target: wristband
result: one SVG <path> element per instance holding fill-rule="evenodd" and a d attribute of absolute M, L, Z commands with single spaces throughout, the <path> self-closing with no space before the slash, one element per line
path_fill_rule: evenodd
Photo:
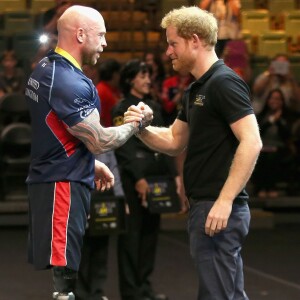
<path fill-rule="evenodd" d="M 139 123 L 138 128 L 140 132 L 143 128 L 143 124 L 142 121 L 139 121 Z"/>

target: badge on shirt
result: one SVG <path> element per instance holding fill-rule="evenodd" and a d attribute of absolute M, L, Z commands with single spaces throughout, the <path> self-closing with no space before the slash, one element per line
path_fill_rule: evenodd
<path fill-rule="evenodd" d="M 194 104 L 199 106 L 203 106 L 204 104 L 205 96 L 203 95 L 197 94 L 195 98 Z"/>
<path fill-rule="evenodd" d="M 118 116 L 114 118 L 113 117 L 113 122 L 114 126 L 119 126 L 124 124 L 124 117 L 122 116 Z"/>

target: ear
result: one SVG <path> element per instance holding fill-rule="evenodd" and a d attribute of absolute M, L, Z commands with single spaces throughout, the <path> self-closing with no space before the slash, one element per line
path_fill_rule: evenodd
<path fill-rule="evenodd" d="M 83 43 L 84 41 L 85 36 L 84 31 L 84 29 L 83 28 L 79 28 L 77 31 L 76 36 L 79 43 Z"/>
<path fill-rule="evenodd" d="M 197 48 L 200 42 L 200 40 L 197 34 L 193 34 L 191 38 L 191 41 L 193 48 Z"/>

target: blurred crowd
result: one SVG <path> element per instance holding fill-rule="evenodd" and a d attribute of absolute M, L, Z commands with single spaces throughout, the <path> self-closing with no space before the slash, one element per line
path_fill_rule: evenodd
<path fill-rule="evenodd" d="M 299 80 L 293 72 L 291 67 L 291 63 L 288 56 L 280 53 L 270 60 L 268 68 L 260 74 L 254 77 L 252 75 L 251 60 L 244 43 L 242 40 L 232 40 L 227 43 L 221 58 L 247 82 L 252 92 L 252 101 L 254 110 L 257 116 L 264 145 L 252 182 L 254 186 L 255 195 L 263 196 L 269 193 L 274 196 L 283 192 L 276 191 L 282 182 L 294 184 L 298 174 L 300 126 L 299 118 L 300 110 L 300 89 Z M 170 62 L 164 60 L 164 53 L 160 50 L 144 53 L 143 61 L 149 66 L 151 71 L 150 83 L 150 91 L 146 98 L 152 99 L 159 105 L 165 126 L 170 125 L 176 117 L 181 105 L 181 97 L 184 90 L 193 80 L 190 74 L 168 73 Z M 98 91 L 101 101 L 101 121 L 104 127 L 112 126 L 112 110 L 119 102 L 123 96 L 119 86 L 120 71 L 124 63 L 113 59 L 102 61 L 92 70 L 88 66 L 84 69 L 88 77 L 92 79 Z M 7 50 L 1 54 L 0 83 L 0 100 L 10 94 L 24 94 L 24 89 L 26 77 L 21 64 L 13 50 Z M 293 193 L 292 188 L 287 187 L 286 193 Z M 271 182 L 267 183 L 263 179 L 269 178 Z M 54 43 L 46 52 L 53 48 Z"/>

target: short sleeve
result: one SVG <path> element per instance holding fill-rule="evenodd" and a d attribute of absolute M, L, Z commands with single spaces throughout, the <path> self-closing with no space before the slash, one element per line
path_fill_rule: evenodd
<path fill-rule="evenodd" d="M 50 105 L 56 113 L 60 119 L 70 127 L 75 125 L 83 120 L 90 115 L 92 111 L 96 109 L 100 110 L 100 102 L 98 94 L 95 87 L 93 85 L 88 79 L 83 77 L 76 78 L 75 79 L 73 75 L 73 80 L 65 80 L 68 78 L 61 78 L 58 75 L 56 79 L 60 81 L 58 85 L 59 88 L 55 88 L 55 80 L 53 86 Z M 63 86 L 65 88 L 60 88 Z"/>
<path fill-rule="evenodd" d="M 229 74 L 222 77 L 222 81 L 219 82 L 219 77 L 214 84 L 219 88 L 212 89 L 212 93 L 211 98 L 213 102 L 214 109 L 226 120 L 226 122 L 230 124 L 235 122 L 249 114 L 254 114 L 253 109 L 251 104 L 249 87 L 247 85 L 238 75 Z"/>

